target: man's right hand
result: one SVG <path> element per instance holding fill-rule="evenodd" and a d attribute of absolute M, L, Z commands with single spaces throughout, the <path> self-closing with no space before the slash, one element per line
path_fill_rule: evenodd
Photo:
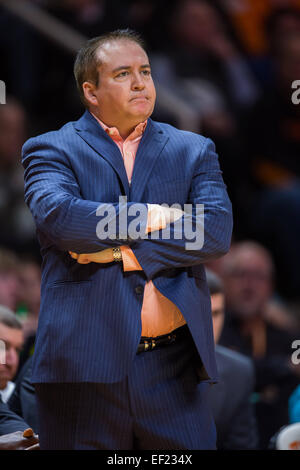
<path fill-rule="evenodd" d="M 18 431 L 8 434 L 0 436 L 0 450 L 35 450 L 39 449 L 39 441 L 38 437 L 31 428 L 27 428 L 24 432 Z"/>
<path fill-rule="evenodd" d="M 178 208 L 171 208 L 156 204 L 148 204 L 148 217 L 146 233 L 152 232 L 158 230 L 166 228 L 167 225 L 174 222 L 179 219 L 183 215 L 183 211 Z"/>

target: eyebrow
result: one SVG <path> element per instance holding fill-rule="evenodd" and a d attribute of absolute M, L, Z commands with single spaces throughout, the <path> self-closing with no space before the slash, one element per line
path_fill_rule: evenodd
<path fill-rule="evenodd" d="M 132 68 L 133 67 L 129 66 L 123 65 L 124 66 L 120 66 L 113 70 L 112 72 L 115 73 L 122 70 L 128 70 Z M 150 68 L 150 64 L 143 64 L 145 65 L 141 65 L 140 68 Z"/>

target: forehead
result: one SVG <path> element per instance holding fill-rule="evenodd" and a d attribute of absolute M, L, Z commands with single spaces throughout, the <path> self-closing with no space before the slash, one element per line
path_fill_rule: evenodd
<path fill-rule="evenodd" d="M 238 268 L 249 269 L 258 269 L 264 271 L 271 271 L 271 265 L 269 260 L 264 253 L 255 250 L 245 249 L 238 253 L 234 263 L 234 267 Z"/>
<path fill-rule="evenodd" d="M 8 342 L 13 345 L 17 346 L 23 343 L 23 334 L 22 330 L 16 328 L 12 328 L 0 323 L 0 339 L 4 341 Z"/>
<path fill-rule="evenodd" d="M 145 65 L 149 63 L 148 57 L 146 53 L 136 42 L 129 40 L 117 40 L 113 41 L 110 41 L 99 47 L 97 52 L 97 56 L 101 62 L 100 69 L 114 69 L 121 66 L 134 66 Z"/>

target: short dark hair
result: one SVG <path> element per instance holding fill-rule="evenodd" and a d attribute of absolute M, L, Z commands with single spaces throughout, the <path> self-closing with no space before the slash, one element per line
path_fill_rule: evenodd
<path fill-rule="evenodd" d="M 98 86 L 99 76 L 98 67 L 102 64 L 96 53 L 101 46 L 111 41 L 128 40 L 137 43 L 141 48 L 145 50 L 145 43 L 139 34 L 133 30 L 127 28 L 125 29 L 119 29 L 88 40 L 77 53 L 74 65 L 74 73 L 78 90 L 82 103 L 87 106 L 82 87 L 82 85 L 85 81 L 89 81 Z"/>
<path fill-rule="evenodd" d="M 6 307 L 2 305 L 0 305 L 0 324 L 2 324 L 10 328 L 21 330 L 22 330 L 22 324 L 13 311 Z"/>
<path fill-rule="evenodd" d="M 206 274 L 207 282 L 211 297 L 213 295 L 214 295 L 223 293 L 224 289 L 223 287 L 223 283 L 219 276 L 218 277 L 215 273 L 208 269 L 206 269 Z"/>

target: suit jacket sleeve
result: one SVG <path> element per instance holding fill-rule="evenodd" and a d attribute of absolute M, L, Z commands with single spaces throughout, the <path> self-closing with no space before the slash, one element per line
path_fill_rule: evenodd
<path fill-rule="evenodd" d="M 25 419 L 31 428 L 37 433 L 39 432 L 37 412 L 37 408 L 34 388 L 31 382 L 32 364 L 32 358 L 30 357 L 26 362 L 18 375 L 13 393 L 9 399 L 8 404 L 10 410 L 14 412 L 18 415 Z"/>
<path fill-rule="evenodd" d="M 7 404 L 3 403 L 0 397 L 0 436 L 18 431 L 23 431 L 30 427 L 23 419 L 10 410 Z"/>
<path fill-rule="evenodd" d="M 25 201 L 29 207 L 33 216 L 38 230 L 42 232 L 55 246 L 64 251 L 73 251 L 77 253 L 90 253 L 114 246 L 119 246 L 125 243 L 130 244 L 126 234 L 126 239 L 122 238 L 121 229 L 119 225 L 119 217 L 122 211 L 128 211 L 130 206 L 135 203 L 125 203 L 127 204 L 97 202 L 83 199 L 80 192 L 80 188 L 67 156 L 56 141 L 48 134 L 30 139 L 24 144 L 22 154 L 22 163 L 24 168 L 25 190 Z M 100 220 L 99 211 L 103 214 L 107 208 L 109 212 L 105 222 L 113 224 L 116 228 L 116 236 L 113 240 L 108 237 L 104 239 L 100 239 L 97 234 L 97 226 Z M 145 211 L 145 217 L 141 225 L 141 233 L 145 233 L 147 221 L 147 204 L 141 204 Z M 127 216 L 127 227 L 135 217 Z"/>
<path fill-rule="evenodd" d="M 153 234 L 149 234 L 148 238 L 142 243 L 135 243 L 130 246 L 149 280 L 159 272 L 165 269 L 170 268 L 193 266 L 223 255 L 229 250 L 232 231 L 232 207 L 222 177 L 214 144 L 210 139 L 206 139 L 198 160 L 198 164 L 193 176 L 188 203 L 192 209 L 189 214 L 185 212 L 182 227 L 194 225 L 196 228 L 195 232 L 203 233 L 202 242 L 193 244 L 185 232 L 175 223 L 170 225 L 170 237 L 166 238 L 161 229 L 159 238 L 153 240 Z M 204 216 L 201 215 L 200 205 L 204 205 Z M 181 234 L 177 234 L 180 229 Z"/>
<path fill-rule="evenodd" d="M 222 436 L 221 443 L 218 439 L 218 448 L 226 450 L 254 450 L 258 448 L 258 431 L 253 402 L 251 402 L 251 398 L 254 388 L 254 369 L 253 364 L 249 363 L 242 364 L 244 369 L 241 374 L 241 377 L 244 377 L 243 382 L 243 387 L 244 387 L 239 406 L 231 420 L 230 427 L 228 427 L 226 434 Z"/>

